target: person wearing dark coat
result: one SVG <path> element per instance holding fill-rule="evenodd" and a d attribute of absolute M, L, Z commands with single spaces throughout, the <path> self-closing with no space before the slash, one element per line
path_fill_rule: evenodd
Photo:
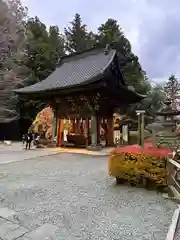
<path fill-rule="evenodd" d="M 31 132 L 29 130 L 28 133 L 27 133 L 25 138 L 26 144 L 26 150 L 29 149 L 29 151 L 31 147 L 31 143 L 33 139 L 33 136 Z"/>
<path fill-rule="evenodd" d="M 22 135 L 22 141 L 24 146 L 25 140 L 25 134 Z"/>

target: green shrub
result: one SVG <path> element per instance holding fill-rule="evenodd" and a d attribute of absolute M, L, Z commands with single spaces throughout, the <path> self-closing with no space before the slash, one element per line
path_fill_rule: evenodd
<path fill-rule="evenodd" d="M 138 144 L 138 142 L 139 132 L 137 131 L 130 131 L 129 138 L 129 143 L 127 144 L 133 145 L 134 144 Z M 151 136 L 149 132 L 146 130 L 144 130 L 144 138 L 145 140 L 149 138 Z"/>

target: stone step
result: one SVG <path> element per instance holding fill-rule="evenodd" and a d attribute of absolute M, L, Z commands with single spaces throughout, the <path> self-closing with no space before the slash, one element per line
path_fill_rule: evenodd
<path fill-rule="evenodd" d="M 43 224 L 39 221 L 34 219 L 30 216 L 26 214 L 17 212 L 8 208 L 0 208 L 0 240 L 58 240 L 56 239 L 62 240 L 66 239 L 69 240 L 74 240 L 77 238 L 71 236 L 68 229 L 64 228 L 60 229 L 55 225 L 48 223 Z"/>
<path fill-rule="evenodd" d="M 14 239 L 21 240 L 27 240 L 25 239 L 32 240 L 40 240 L 47 239 L 52 240 L 56 239 L 53 236 L 58 229 L 55 225 L 49 224 L 50 223 L 42 224 L 41 222 L 34 219 L 28 215 L 27 214 L 19 213 L 8 208 L 0 208 L 0 240 L 16 240 Z"/>
<path fill-rule="evenodd" d="M 0 208 L 0 218 L 5 219 L 5 220 L 24 227 L 29 229 L 30 230 L 31 230 L 40 226 L 41 226 L 41 222 L 32 218 L 32 217 L 27 214 L 17 212 L 12 210 L 8 208 Z"/>
<path fill-rule="evenodd" d="M 21 240 L 27 240 L 25 239 L 32 240 L 49 240 L 47 239 L 51 240 L 55 240 L 55 236 L 56 232 L 58 229 L 56 226 L 48 223 L 47 223 L 33 230 L 28 233 L 27 233 L 22 237 L 18 239 Z"/>

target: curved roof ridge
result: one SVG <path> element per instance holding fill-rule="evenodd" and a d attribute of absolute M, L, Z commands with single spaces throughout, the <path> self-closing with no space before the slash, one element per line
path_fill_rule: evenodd
<path fill-rule="evenodd" d="M 103 49 L 92 49 L 94 50 L 79 53 L 69 57 L 69 61 L 62 60 L 61 65 L 44 80 L 33 85 L 18 89 L 13 91 L 18 94 L 22 94 L 35 93 L 45 91 L 58 90 L 68 88 L 85 85 L 91 82 L 97 81 L 101 79 L 103 73 L 109 66 L 113 60 L 116 54 L 116 50 L 110 48 L 106 54 Z"/>

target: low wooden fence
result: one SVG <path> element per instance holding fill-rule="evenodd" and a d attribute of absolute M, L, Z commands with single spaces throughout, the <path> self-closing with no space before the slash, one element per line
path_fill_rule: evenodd
<path fill-rule="evenodd" d="M 172 197 L 178 200 L 180 200 L 180 163 L 179 163 L 171 158 L 168 158 L 167 165 L 167 178 L 168 192 L 169 197 Z"/>

